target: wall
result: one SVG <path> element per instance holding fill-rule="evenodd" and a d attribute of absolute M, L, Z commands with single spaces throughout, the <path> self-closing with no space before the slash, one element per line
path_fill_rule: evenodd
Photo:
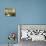
<path fill-rule="evenodd" d="M 17 32 L 17 24 L 46 24 L 46 0 L 0 0 L 0 44 L 7 44 L 8 42 L 7 35 L 8 37 L 9 32 Z M 5 16 L 3 11 L 5 7 L 12 7 L 16 8 L 16 17 L 7 17 Z M 16 41 L 17 43 L 17 40 Z"/>

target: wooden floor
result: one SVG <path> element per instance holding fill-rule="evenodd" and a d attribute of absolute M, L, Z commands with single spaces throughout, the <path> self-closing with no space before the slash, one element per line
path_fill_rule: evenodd
<path fill-rule="evenodd" d="M 26 40 L 21 40 L 19 44 L 12 45 L 15 46 L 46 46 L 46 42 L 44 41 L 38 41 L 32 42 L 31 40 L 25 41 Z M 8 44 L 0 44 L 0 46 L 8 46 Z M 11 46 L 11 45 L 10 44 L 10 46 Z"/>
<path fill-rule="evenodd" d="M 20 42 L 20 46 L 46 46 L 46 42 L 44 41 L 36 41 L 32 42 L 31 40 L 25 41 L 27 40 L 21 40 Z"/>

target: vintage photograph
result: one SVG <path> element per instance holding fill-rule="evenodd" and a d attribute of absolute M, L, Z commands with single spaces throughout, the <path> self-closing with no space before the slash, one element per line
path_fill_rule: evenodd
<path fill-rule="evenodd" d="M 4 10 L 5 16 L 16 16 L 16 9 L 14 8 L 5 8 Z"/>

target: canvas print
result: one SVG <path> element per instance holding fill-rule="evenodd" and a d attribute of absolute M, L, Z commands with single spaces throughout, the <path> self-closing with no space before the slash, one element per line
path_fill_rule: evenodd
<path fill-rule="evenodd" d="M 19 25 L 20 29 L 19 31 L 20 31 L 20 41 L 22 40 L 26 40 L 37 41 L 46 41 L 46 25 L 28 25 L 24 24 L 26 25 Z M 18 32 L 18 33 L 19 33 L 19 32 Z"/>
<path fill-rule="evenodd" d="M 16 16 L 16 9 L 14 8 L 6 8 L 4 9 L 5 15 L 6 16 Z"/>
<path fill-rule="evenodd" d="M 34 25 L 30 24 L 19 24 L 18 27 L 18 40 L 19 46 L 28 46 L 41 45 L 41 44 L 44 45 L 41 43 L 46 43 L 46 25 L 36 25 L 32 24 Z"/>

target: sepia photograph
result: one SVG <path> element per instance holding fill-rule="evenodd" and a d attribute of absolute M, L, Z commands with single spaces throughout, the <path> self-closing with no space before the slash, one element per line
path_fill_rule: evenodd
<path fill-rule="evenodd" d="M 16 10 L 13 8 L 5 8 L 4 13 L 5 11 L 5 16 L 16 16 Z"/>

